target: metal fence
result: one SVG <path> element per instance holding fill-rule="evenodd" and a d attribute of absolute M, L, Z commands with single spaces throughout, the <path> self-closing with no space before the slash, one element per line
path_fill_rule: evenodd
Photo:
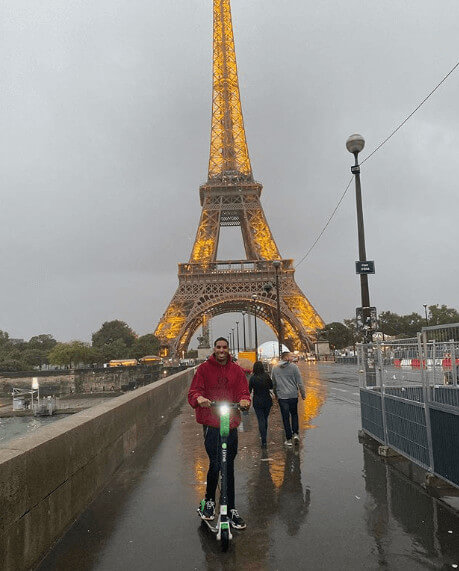
<path fill-rule="evenodd" d="M 425 469 L 459 487 L 459 324 L 445 326 L 424 328 L 417 338 L 369 344 L 358 345 L 362 428 L 375 439 L 397 451 Z"/>
<path fill-rule="evenodd" d="M 459 323 L 450 324 L 425 327 L 422 329 L 422 333 L 425 333 L 428 340 L 445 341 L 459 341 Z"/>

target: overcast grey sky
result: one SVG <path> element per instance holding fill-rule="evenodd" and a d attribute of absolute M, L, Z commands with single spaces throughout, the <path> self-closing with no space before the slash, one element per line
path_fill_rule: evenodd
<path fill-rule="evenodd" d="M 121 318 L 140 334 L 153 331 L 177 286 L 177 263 L 188 261 L 200 214 L 199 185 L 206 180 L 209 145 L 211 100 L 212 0 L 3 0 L 0 4 L 0 222 L 1 266 L 0 328 L 21 339 L 48 332 L 60 340 L 86 339 L 106 320 Z M 377 1 L 231 0 L 245 125 L 254 175 L 264 186 L 262 205 L 283 257 L 300 260 L 314 241 L 348 183 L 352 158 L 344 146 L 348 136 L 357 131 L 368 141 L 362 160 L 406 117 L 459 59 L 459 1 L 396 0 Z M 371 301 L 379 309 L 403 313 L 423 311 L 422 303 L 443 303 L 458 308 L 459 174 L 459 74 L 457 70 L 400 132 L 361 168 L 368 259 L 375 259 L 377 274 L 369 278 Z M 353 185 L 326 233 L 296 274 L 297 282 L 326 322 L 351 317 L 360 303 L 359 282 L 353 265 L 358 255 Z M 241 255 L 242 240 L 229 231 L 223 233 L 220 258 Z"/>

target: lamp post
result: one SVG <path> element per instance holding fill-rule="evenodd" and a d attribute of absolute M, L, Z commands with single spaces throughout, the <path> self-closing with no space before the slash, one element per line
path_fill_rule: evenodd
<path fill-rule="evenodd" d="M 355 134 L 349 137 L 346 142 L 346 147 L 348 151 L 354 155 L 355 163 L 351 168 L 351 172 L 354 176 L 355 180 L 356 196 L 357 221 L 358 231 L 359 261 L 363 262 L 367 261 L 366 254 L 363 215 L 360 176 L 360 166 L 358 162 L 358 155 L 363 149 L 365 145 L 365 140 L 361 135 Z M 371 324 L 368 323 L 370 317 L 370 301 L 368 283 L 368 275 L 360 272 L 361 296 L 361 300 L 363 315 L 364 326 L 365 325 L 370 325 L 369 329 L 364 329 L 365 342 L 371 342 Z"/>
<path fill-rule="evenodd" d="M 276 291 L 277 318 L 278 340 L 278 346 L 279 360 L 282 353 L 283 339 L 283 335 L 281 319 L 280 302 L 279 279 L 279 269 L 281 265 L 281 260 L 274 260 L 273 265 L 275 269 L 276 277 L 275 283 Z"/>
<path fill-rule="evenodd" d="M 272 291 L 273 287 L 273 284 L 270 282 L 268 282 L 263 285 L 263 290 L 268 294 Z M 277 313 L 276 321 L 277 323 L 276 327 L 278 328 L 279 324 L 279 313 Z M 278 337 L 278 351 L 281 351 L 281 346 L 279 340 L 279 335 Z"/>
<path fill-rule="evenodd" d="M 235 354 L 235 341 L 234 332 L 234 328 L 231 329 L 232 340 L 233 354 Z"/>
<path fill-rule="evenodd" d="M 39 384 L 38 377 L 33 377 L 32 382 L 32 391 L 36 390 L 37 392 L 37 413 L 39 410 L 40 400 L 39 402 L 40 397 L 39 388 Z M 32 401 L 33 399 L 33 392 L 32 394 Z M 32 403 L 32 407 L 33 409 L 33 405 Z"/>
<path fill-rule="evenodd" d="M 242 313 L 243 335 L 243 341 L 244 351 L 248 350 L 247 349 L 246 342 L 246 336 L 245 321 L 245 317 L 246 313 L 244 310 Z"/>
<path fill-rule="evenodd" d="M 231 332 L 228 333 L 229 350 L 230 354 L 232 352 L 231 337 Z"/>
<path fill-rule="evenodd" d="M 425 317 L 426 325 L 428 328 L 429 324 L 427 310 L 427 304 L 423 304 L 423 305 L 425 312 Z"/>
<path fill-rule="evenodd" d="M 258 344 L 257 325 L 257 319 L 256 317 L 257 307 L 256 303 L 258 298 L 257 294 L 252 294 L 252 299 L 254 302 L 254 325 L 255 341 L 255 345 L 256 359 L 258 362 Z"/>
<path fill-rule="evenodd" d="M 237 343 L 237 351 L 239 354 L 240 348 L 239 329 L 239 323 L 240 322 L 236 321 L 236 325 Z"/>

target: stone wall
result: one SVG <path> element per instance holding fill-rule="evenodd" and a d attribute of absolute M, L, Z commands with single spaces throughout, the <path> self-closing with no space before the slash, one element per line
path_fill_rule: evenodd
<path fill-rule="evenodd" d="M 35 433 L 7 442 L 5 448 L 0 449 L 0 560 L 4 571 L 22 570 L 32 568 L 96 496 L 124 460 L 137 446 L 150 438 L 156 428 L 172 411 L 183 403 L 194 369 L 189 369 L 150 385 L 146 386 L 42 428 Z"/>
<path fill-rule="evenodd" d="M 128 390 L 148 384 L 161 378 L 164 369 L 163 365 L 139 365 L 134 367 L 125 367 L 69 370 L 55 371 L 40 371 L 24 373 L 1 373 L 0 378 L 0 396 L 5 397 L 11 395 L 13 387 L 30 391 L 33 376 L 38 376 L 41 396 L 63 396 L 73 393 L 83 393 Z M 184 367 L 174 368 L 167 368 L 168 374 L 173 374 Z"/>

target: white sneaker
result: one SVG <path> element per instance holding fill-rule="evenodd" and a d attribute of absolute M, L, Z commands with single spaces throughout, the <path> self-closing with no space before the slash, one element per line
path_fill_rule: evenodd
<path fill-rule="evenodd" d="M 294 434 L 293 435 L 293 439 L 295 443 L 298 443 L 300 439 L 298 434 L 296 433 Z"/>
<path fill-rule="evenodd" d="M 286 440 L 284 443 L 286 446 L 292 446 L 293 444 L 291 439 Z"/>

